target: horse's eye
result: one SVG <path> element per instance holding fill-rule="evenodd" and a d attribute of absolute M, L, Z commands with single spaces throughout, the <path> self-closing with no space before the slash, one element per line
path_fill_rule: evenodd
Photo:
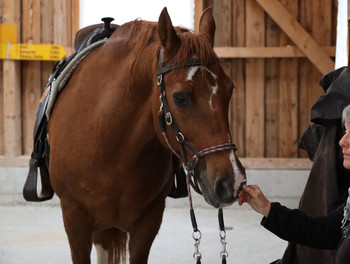
<path fill-rule="evenodd" d="M 183 93 L 174 93 L 173 95 L 173 99 L 176 105 L 179 106 L 179 107 L 188 105 L 189 100 L 188 99 Z"/>

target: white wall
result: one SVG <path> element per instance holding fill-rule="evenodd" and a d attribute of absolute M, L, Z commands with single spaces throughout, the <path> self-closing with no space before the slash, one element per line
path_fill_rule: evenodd
<path fill-rule="evenodd" d="M 143 20 L 154 21 L 158 21 L 159 15 L 163 8 L 166 7 L 171 18 L 174 26 L 182 26 L 193 30 L 194 18 L 194 0 L 131 0 L 127 1 L 123 0 L 100 0 L 96 1 L 92 0 L 80 0 L 80 28 L 93 24 L 101 23 L 101 17 L 112 17 L 116 20 L 112 22 L 116 24 L 121 24 L 140 18 Z"/>

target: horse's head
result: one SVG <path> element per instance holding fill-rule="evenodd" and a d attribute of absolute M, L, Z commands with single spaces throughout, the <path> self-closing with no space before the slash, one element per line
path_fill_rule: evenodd
<path fill-rule="evenodd" d="M 215 22 L 210 8 L 203 12 L 199 26 L 199 34 L 195 34 L 181 28 L 174 28 L 166 9 L 162 11 L 158 23 L 158 31 L 161 44 L 158 60 L 158 84 L 160 91 L 161 104 L 159 114 L 160 126 L 164 136 L 162 140 L 165 145 L 173 150 L 184 162 L 186 169 L 194 172 L 194 181 L 199 183 L 201 190 L 206 201 L 215 207 L 220 207 L 234 203 L 242 186 L 246 181 L 244 169 L 235 154 L 235 150 L 229 130 L 228 114 L 229 104 L 233 89 L 233 84 L 230 78 L 225 74 L 213 49 L 215 28 Z"/>

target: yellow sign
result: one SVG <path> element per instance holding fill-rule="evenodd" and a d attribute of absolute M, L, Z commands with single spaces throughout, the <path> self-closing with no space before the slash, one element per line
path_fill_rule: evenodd
<path fill-rule="evenodd" d="M 59 61 L 64 57 L 66 53 L 63 47 L 59 45 L 53 45 L 31 44 L 7 44 L 1 43 L 1 59 L 27 60 L 51 61 Z"/>
<path fill-rule="evenodd" d="M 62 59 L 66 53 L 65 49 L 60 45 L 31 44 L 23 44 L 17 43 L 17 34 L 16 25 L 12 25 L 0 24 L 0 59 L 25 60 L 51 61 L 58 61 Z"/>
<path fill-rule="evenodd" d="M 17 31 L 16 24 L 0 24 L 0 43 L 17 43 Z"/>

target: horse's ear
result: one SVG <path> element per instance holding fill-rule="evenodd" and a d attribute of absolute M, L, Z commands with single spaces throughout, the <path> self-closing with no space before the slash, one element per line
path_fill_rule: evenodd
<path fill-rule="evenodd" d="M 216 27 L 214 18 L 212 12 L 212 8 L 210 7 L 208 7 L 203 13 L 200 19 L 199 26 L 199 33 L 205 35 L 213 46 L 214 46 L 214 40 Z"/>
<path fill-rule="evenodd" d="M 158 31 L 160 40 L 163 47 L 167 52 L 176 52 L 177 49 L 180 44 L 180 40 L 173 26 L 169 15 L 167 11 L 167 10 L 166 6 L 162 11 L 159 17 L 158 24 Z"/>

